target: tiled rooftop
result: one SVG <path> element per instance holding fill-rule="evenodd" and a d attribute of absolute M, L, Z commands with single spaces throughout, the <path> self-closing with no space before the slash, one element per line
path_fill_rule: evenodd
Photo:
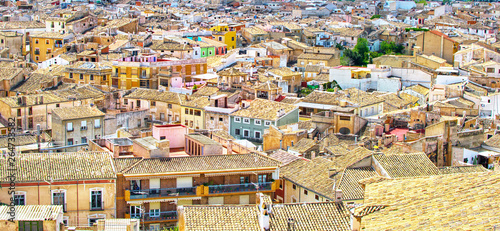
<path fill-rule="evenodd" d="M 289 113 L 297 108 L 296 106 L 289 104 L 282 103 L 274 101 L 270 101 L 261 99 L 256 99 L 250 103 L 249 108 L 241 109 L 230 115 L 235 116 L 239 116 L 248 118 L 252 118 L 268 120 L 275 120 L 279 118 L 278 115 L 279 111 L 282 110 L 283 114 Z"/>
<path fill-rule="evenodd" d="M 15 221 L 54 221 L 60 218 L 63 213 L 63 205 L 22 205 L 20 206 L 15 206 Z M 0 206 L 0 221 L 8 221 L 11 217 L 10 211 L 11 211 L 9 206 Z"/>
<path fill-rule="evenodd" d="M 450 174 L 427 177 L 409 178 L 393 180 L 384 180 L 366 185 L 364 202 L 366 206 L 376 206 L 385 205 L 388 207 L 362 217 L 361 224 L 361 230 L 493 230 L 495 225 L 500 224 L 500 195 L 499 191 L 500 185 L 500 172 L 482 172 L 480 173 Z"/>
<path fill-rule="evenodd" d="M 235 154 L 231 155 L 196 156 L 167 158 L 160 158 L 144 159 L 134 166 L 123 173 L 126 174 L 140 174 L 163 173 L 188 172 L 202 172 L 217 171 L 235 169 L 244 169 L 261 168 L 276 167 L 280 164 L 279 162 L 259 154 Z"/>
<path fill-rule="evenodd" d="M 136 99 L 140 99 L 156 101 L 180 105 L 186 98 L 186 96 L 181 94 L 167 91 L 162 92 L 156 91 L 158 90 L 140 88 L 136 88 L 132 90 L 130 94 L 127 95 L 123 98 Z"/>
<path fill-rule="evenodd" d="M 16 172 L 16 181 L 20 182 L 62 181 L 85 180 L 112 179 L 116 178 L 115 171 L 110 154 L 105 152 L 74 152 L 72 153 L 47 153 L 17 154 L 15 165 Z M 7 158 L 3 156 L 0 160 L 0 177 L 4 182 L 8 181 L 7 176 L 12 173 L 7 170 Z"/>
<path fill-rule="evenodd" d="M 105 113 L 104 113 L 95 107 L 85 106 L 79 106 L 77 107 L 67 107 L 57 108 L 53 109 L 52 113 L 57 116 L 62 120 L 67 120 L 80 119 L 94 117 L 105 116 Z"/>

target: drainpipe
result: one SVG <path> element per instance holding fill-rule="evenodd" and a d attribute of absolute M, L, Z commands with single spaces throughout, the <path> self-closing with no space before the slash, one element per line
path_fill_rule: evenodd
<path fill-rule="evenodd" d="M 444 47 L 443 49 L 444 41 L 444 37 L 442 34 L 441 38 L 440 49 L 440 57 L 443 58 L 443 51 Z"/>

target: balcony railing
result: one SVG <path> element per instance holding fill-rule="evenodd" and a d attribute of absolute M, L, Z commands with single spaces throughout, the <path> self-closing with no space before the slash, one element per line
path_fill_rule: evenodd
<path fill-rule="evenodd" d="M 63 209 L 63 212 L 66 213 L 67 211 L 67 204 L 65 203 L 54 203 L 51 205 L 62 205 Z"/>
<path fill-rule="evenodd" d="M 178 219 L 177 212 L 175 211 L 163 211 L 158 214 L 152 213 L 145 213 L 144 212 L 144 217 L 142 216 L 143 214 L 139 213 L 140 214 L 133 214 L 129 217 L 131 218 L 140 219 L 144 219 L 144 222 L 153 221 L 159 221 L 172 220 L 176 220 Z"/>
<path fill-rule="evenodd" d="M 220 185 L 213 185 L 209 186 L 209 194 L 218 194 L 243 192 L 264 191 L 272 190 L 272 182 L 266 182 L 262 183 L 248 183 L 242 184 Z"/>
<path fill-rule="evenodd" d="M 92 202 L 92 201 L 89 203 L 89 207 L 91 211 L 99 211 L 104 210 L 104 201 L 98 202 Z"/>
<path fill-rule="evenodd" d="M 130 193 L 130 199 L 142 199 L 149 198 L 168 197 L 172 197 L 196 195 L 196 187 L 187 187 L 185 188 L 163 188 L 159 189 L 137 190 L 131 190 Z"/>

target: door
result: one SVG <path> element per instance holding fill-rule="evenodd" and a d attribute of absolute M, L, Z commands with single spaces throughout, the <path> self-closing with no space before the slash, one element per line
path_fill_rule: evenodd
<path fill-rule="evenodd" d="M 159 193 L 160 185 L 160 180 L 159 178 L 157 179 L 151 179 L 149 180 L 150 184 L 150 193 L 153 194 L 157 194 Z"/>

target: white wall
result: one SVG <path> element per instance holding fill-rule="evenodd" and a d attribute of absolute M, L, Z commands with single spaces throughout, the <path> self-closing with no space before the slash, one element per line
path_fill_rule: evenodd
<path fill-rule="evenodd" d="M 408 87 L 413 85 L 420 84 L 425 87 L 430 88 L 431 81 L 432 75 L 423 71 L 417 69 L 403 68 L 391 68 L 392 70 L 392 76 L 401 78 L 402 86 Z"/>
<path fill-rule="evenodd" d="M 396 92 L 401 89 L 401 82 L 399 78 L 380 78 L 377 83 L 377 91 L 386 92 Z"/>

